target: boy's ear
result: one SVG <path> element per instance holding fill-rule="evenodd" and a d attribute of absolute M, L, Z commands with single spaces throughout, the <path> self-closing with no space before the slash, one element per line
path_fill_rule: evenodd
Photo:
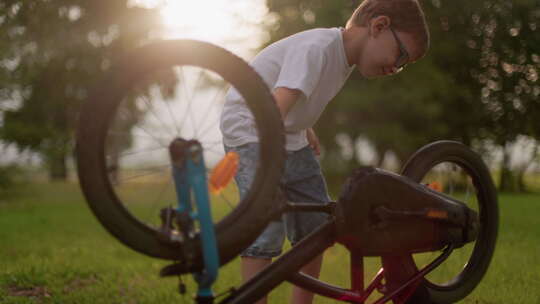
<path fill-rule="evenodd" d="M 372 18 L 370 22 L 370 31 L 372 35 L 377 36 L 383 31 L 390 27 L 391 21 L 389 17 L 387 16 L 382 15 Z"/>

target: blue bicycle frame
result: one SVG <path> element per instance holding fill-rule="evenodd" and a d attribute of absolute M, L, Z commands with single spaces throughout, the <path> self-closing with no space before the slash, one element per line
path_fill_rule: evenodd
<path fill-rule="evenodd" d="M 185 242 L 193 242 L 195 235 L 193 222 L 199 221 L 200 234 L 202 244 L 204 263 L 204 268 L 202 272 L 194 274 L 194 278 L 198 285 L 198 290 L 197 294 L 198 298 L 213 298 L 213 293 L 211 287 L 217 278 L 219 266 L 219 257 L 214 230 L 209 201 L 207 178 L 202 146 L 197 141 L 187 141 L 180 139 L 176 139 L 170 146 L 170 150 L 171 160 L 173 164 L 173 175 L 177 197 L 178 205 L 177 210 L 178 214 L 187 214 L 189 217 L 190 224 L 185 226 L 182 232 Z"/>

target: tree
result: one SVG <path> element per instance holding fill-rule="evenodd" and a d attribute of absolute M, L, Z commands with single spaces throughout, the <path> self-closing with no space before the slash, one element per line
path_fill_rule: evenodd
<path fill-rule="evenodd" d="M 522 135 L 532 136 L 538 138 L 534 126 L 539 118 L 537 110 L 540 88 L 537 84 L 539 63 L 538 53 L 540 49 L 540 43 L 537 26 L 540 15 L 536 1 L 517 1 L 496 0 L 492 1 L 483 1 L 481 6 L 470 12 L 467 25 L 470 29 L 467 43 L 468 47 L 478 52 L 478 61 L 469 67 L 472 79 L 479 87 L 478 92 L 481 108 L 484 113 L 483 133 L 497 145 L 501 147 L 503 154 L 500 172 L 500 190 L 507 191 L 522 191 L 524 183 L 518 179 L 523 178 L 523 169 L 510 167 L 510 155 L 512 148 Z"/>
<path fill-rule="evenodd" d="M 364 83 L 357 74 L 353 74 L 346 87 L 329 105 L 316 128 L 325 149 L 329 168 L 346 168 L 359 165 L 354 155 L 346 166 L 336 166 L 335 161 L 342 152 L 336 141 L 336 134 L 347 137 L 353 147 L 358 138 L 367 136 L 380 153 L 379 163 L 386 151 L 391 150 L 403 161 L 417 148 L 431 141 L 439 139 L 453 139 L 461 141 L 468 145 L 479 145 L 488 139 L 505 148 L 523 134 L 538 136 L 539 115 L 538 98 L 540 88 L 537 83 L 540 46 L 538 31 L 539 10 L 537 1 L 528 0 L 512 1 L 506 0 L 458 1 L 424 0 L 423 4 L 431 34 L 431 47 L 426 57 L 397 76 Z M 271 0 L 268 7 L 279 16 L 279 26 L 272 31 L 273 40 L 312 27 L 330 27 L 343 25 L 357 3 L 338 1 L 333 2 L 309 0 L 284 1 Z M 510 170 L 501 170 L 503 183 L 500 188 L 507 189 L 505 179 Z M 507 162 L 502 163 L 503 168 L 507 168 Z"/>
<path fill-rule="evenodd" d="M 15 145 L 21 150 L 29 149 L 40 154 L 49 168 L 49 174 L 52 179 L 64 179 L 67 175 L 66 160 L 70 153 L 73 142 L 73 135 L 81 102 L 85 100 L 91 87 L 99 76 L 117 63 L 125 52 L 158 36 L 160 29 L 160 20 L 156 10 L 138 7 L 129 6 L 130 1 L 104 1 L 64 0 L 52 1 L 40 0 L 32 1 L 8 0 L 0 3 L 0 98 L 14 101 L 18 104 L 13 109 L 5 111 L 3 125 L 0 130 L 0 139 Z"/>
<path fill-rule="evenodd" d="M 459 36 L 458 31 L 450 32 L 441 25 L 441 20 L 434 16 L 428 20 L 432 29 L 432 47 L 427 57 L 398 76 L 366 82 L 357 74 L 353 74 L 342 92 L 332 101 L 323 115 L 317 127 L 317 131 L 328 155 L 339 154 L 339 147 L 335 141 L 336 134 L 349 137 L 353 145 L 361 137 L 367 137 L 374 144 L 380 155 L 379 163 L 388 150 L 393 150 L 402 162 L 417 148 L 436 139 L 458 139 L 470 143 L 479 129 L 475 127 L 481 121 L 478 117 L 461 115 L 460 111 L 474 107 L 471 98 L 478 86 L 471 86 L 469 71 L 466 67 L 467 63 L 476 60 L 474 53 L 462 53 L 465 37 L 457 41 L 448 42 L 440 37 Z M 273 32 L 274 40 L 297 31 L 315 27 L 328 27 L 344 25 L 357 4 L 348 2 L 298 1 L 269 1 L 269 8 L 279 15 L 279 26 Z M 349 166 L 359 166 L 357 157 L 351 157 Z M 427 2 L 428 10 L 443 10 Z M 460 51 L 460 56 L 453 56 Z M 333 164 L 327 167 L 338 167 Z M 479 110 L 471 113 L 481 113 Z"/>

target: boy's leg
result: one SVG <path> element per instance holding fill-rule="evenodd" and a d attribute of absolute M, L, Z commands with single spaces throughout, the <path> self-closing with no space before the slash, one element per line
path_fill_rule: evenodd
<path fill-rule="evenodd" d="M 241 253 L 241 271 L 243 282 L 246 282 L 271 263 L 272 258 L 280 255 L 285 236 L 285 229 L 282 221 L 273 221 L 268 225 L 260 236 L 246 249 Z M 239 154 L 239 164 L 237 173 L 235 177 L 239 192 L 240 200 L 245 196 L 250 188 L 255 176 L 259 158 L 259 145 L 255 143 L 243 145 L 238 147 L 225 147 L 226 152 L 233 151 Z M 267 302 L 265 297 L 256 303 L 263 304 Z"/>
<path fill-rule="evenodd" d="M 243 284 L 247 282 L 259 272 L 261 271 L 271 263 L 271 259 L 264 259 L 248 257 L 241 257 L 241 268 Z M 257 304 L 267 304 L 267 298 L 266 296 L 255 303 Z"/>
<path fill-rule="evenodd" d="M 312 303 L 314 295 L 313 293 L 296 286 L 294 286 L 291 301 L 291 303 L 295 304 L 302 303 Z M 301 270 L 303 273 L 311 276 L 317 278 L 319 277 L 323 259 L 323 253 L 314 259 L 308 264 L 304 266 Z"/>
<path fill-rule="evenodd" d="M 292 202 L 305 203 L 327 203 L 330 201 L 327 191 L 326 183 L 322 174 L 320 166 L 313 151 L 309 146 L 298 151 L 288 152 L 285 175 L 282 181 L 282 188 L 288 200 Z M 328 215 L 324 213 L 312 212 L 304 212 L 300 213 L 289 213 L 285 215 L 287 234 L 293 246 L 310 233 L 327 221 Z M 293 289 L 292 303 L 297 304 L 311 303 L 313 298 L 312 293 L 295 286 Z M 322 254 L 316 258 L 302 268 L 301 271 L 313 277 L 318 278 L 322 263 L 323 256 Z"/>
<path fill-rule="evenodd" d="M 272 258 L 280 255 L 285 236 L 284 226 L 281 221 L 276 221 L 270 223 L 259 237 L 255 240 L 256 241 L 241 253 L 241 268 L 242 278 L 244 283 L 253 277 L 271 263 Z M 257 302 L 257 304 L 267 304 L 266 295 Z"/>

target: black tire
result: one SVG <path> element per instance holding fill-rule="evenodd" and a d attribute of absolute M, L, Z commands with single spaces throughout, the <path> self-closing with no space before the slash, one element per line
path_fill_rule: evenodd
<path fill-rule="evenodd" d="M 420 183 L 427 172 L 439 164 L 448 162 L 459 166 L 471 179 L 476 192 L 476 196 L 481 226 L 479 234 L 466 265 L 459 274 L 445 283 L 434 283 L 425 277 L 423 284 L 428 290 L 432 303 L 454 303 L 464 298 L 471 293 L 485 275 L 494 253 L 498 229 L 498 207 L 496 190 L 489 171 L 480 156 L 461 143 L 450 141 L 438 141 L 421 148 L 407 161 L 401 173 Z"/>
<path fill-rule="evenodd" d="M 113 189 L 113 184 L 107 171 L 104 150 L 108 129 L 121 101 L 132 86 L 151 72 L 170 69 L 174 66 L 193 66 L 212 71 L 220 76 L 238 90 L 246 101 L 255 119 L 261 147 L 260 156 L 261 162 L 252 187 L 244 199 L 226 216 L 217 223 L 215 227 L 221 264 L 230 261 L 264 229 L 275 208 L 273 200 L 284 165 L 284 133 L 279 111 L 268 88 L 258 74 L 240 58 L 221 48 L 208 43 L 189 40 L 177 40 L 160 42 L 145 46 L 132 53 L 101 82 L 82 108 L 78 130 L 76 151 L 79 180 L 86 199 L 94 214 L 112 235 L 129 247 L 139 252 L 153 257 L 183 262 L 180 246 L 158 240 L 157 230 L 143 223 L 127 210 Z M 184 271 L 190 271 L 200 268 L 202 262 L 198 262 Z"/>

